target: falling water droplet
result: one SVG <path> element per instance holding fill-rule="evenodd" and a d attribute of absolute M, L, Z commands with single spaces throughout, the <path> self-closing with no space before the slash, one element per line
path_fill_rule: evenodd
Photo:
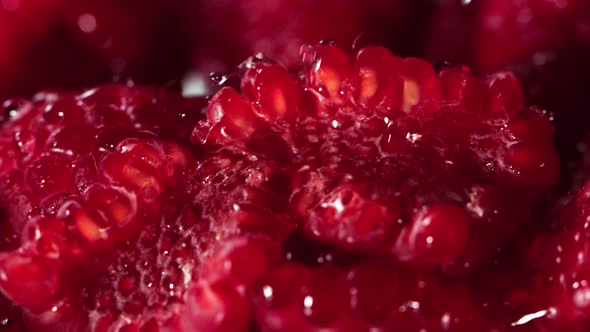
<path fill-rule="evenodd" d="M 213 72 L 211 73 L 210 74 L 210 78 L 211 82 L 217 85 L 222 85 L 227 82 L 228 78 L 228 75 L 221 73 L 217 72 Z"/>
<path fill-rule="evenodd" d="M 5 315 L 4 314 L 0 314 L 0 327 L 5 327 L 9 326 L 11 322 L 10 322 L 9 318 Z"/>
<path fill-rule="evenodd" d="M 21 107 L 21 103 L 17 100 L 8 100 L 3 103 L 2 107 L 2 111 L 0 114 L 0 122 L 7 121 L 10 119 L 16 118 L 17 115 L 20 107 Z"/>

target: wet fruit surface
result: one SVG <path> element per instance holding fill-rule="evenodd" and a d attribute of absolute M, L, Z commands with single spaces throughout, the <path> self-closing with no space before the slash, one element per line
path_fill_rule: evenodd
<path fill-rule="evenodd" d="M 589 205 L 588 196 L 589 185 L 587 181 L 573 196 L 563 211 L 553 231 L 539 234 L 531 246 L 530 261 L 534 269 L 534 289 L 531 301 L 531 312 L 544 312 L 543 319 L 538 323 L 542 328 L 559 331 L 586 331 L 590 321 L 590 316 L 588 310 L 588 246 L 589 242 L 588 225 L 588 209 Z"/>
<path fill-rule="evenodd" d="M 3 159 L 2 179 L 4 222 L 21 234 L 21 244 L 16 251 L 2 254 L 2 286 L 9 298 L 23 306 L 31 329 L 68 330 L 76 331 L 92 325 L 94 331 L 103 331 L 109 326 L 147 326 L 152 318 L 162 322 L 174 313 L 175 303 L 180 302 L 191 274 L 181 270 L 198 264 L 196 253 L 206 247 L 208 229 L 199 223 L 199 215 L 188 203 L 187 196 L 177 194 L 192 190 L 179 180 L 194 163 L 194 157 L 185 149 L 192 127 L 200 116 L 204 101 L 186 99 L 159 89 L 135 88 L 123 85 L 108 85 L 79 94 L 45 92 L 37 94 L 32 101 L 7 102 L 8 111 L 2 122 L 2 149 L 9 158 Z M 137 322 L 125 322 L 126 318 Z"/>
<path fill-rule="evenodd" d="M 518 282 L 521 276 L 510 267 L 520 264 L 520 256 L 508 259 L 514 240 L 528 229 L 533 206 L 540 194 L 558 180 L 559 166 L 549 115 L 525 102 L 520 82 L 511 74 L 502 72 L 478 79 L 465 66 L 436 69 L 422 59 L 397 57 L 382 47 L 367 47 L 351 55 L 329 44 L 305 47 L 296 73 L 254 57 L 233 74 L 240 80 L 223 87 L 208 99 L 188 99 L 161 89 L 112 84 L 79 93 L 40 92 L 30 100 L 15 99 L 5 102 L 0 131 L 0 185 L 3 220 L 16 236 L 7 237 L 0 259 L 0 288 L 6 297 L 22 307 L 25 321 L 30 331 L 388 331 L 395 329 L 411 331 L 506 331 L 526 312 L 529 290 Z"/>
<path fill-rule="evenodd" d="M 432 22 L 431 37 L 426 47 L 426 56 L 433 61 L 446 61 L 469 64 L 476 72 L 485 73 L 507 69 L 513 71 L 523 83 L 525 93 L 531 102 L 555 115 L 556 140 L 563 166 L 562 192 L 568 191 L 572 184 L 572 175 L 580 165 L 581 157 L 576 145 L 587 135 L 589 121 L 586 109 L 586 90 L 590 68 L 585 60 L 590 52 L 589 46 L 590 7 L 586 1 L 571 0 L 561 1 L 533 0 L 514 1 L 476 0 L 472 1 L 440 1 Z"/>

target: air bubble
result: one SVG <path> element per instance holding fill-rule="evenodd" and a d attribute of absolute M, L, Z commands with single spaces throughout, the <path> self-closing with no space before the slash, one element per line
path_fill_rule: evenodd
<path fill-rule="evenodd" d="M 257 53 L 256 55 L 249 57 L 241 63 L 238 66 L 239 69 L 245 70 L 253 68 L 254 66 L 258 64 L 274 65 L 278 64 L 273 59 L 269 58 L 262 53 Z"/>

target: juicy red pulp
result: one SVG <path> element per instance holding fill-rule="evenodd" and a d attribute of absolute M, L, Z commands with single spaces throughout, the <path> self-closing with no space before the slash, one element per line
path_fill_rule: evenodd
<path fill-rule="evenodd" d="M 291 179 L 288 205 L 309 235 L 348 248 L 390 255 L 397 259 L 419 265 L 440 266 L 450 274 L 464 273 L 478 266 L 530 214 L 530 204 L 536 190 L 555 182 L 558 170 L 556 157 L 552 145 L 552 130 L 546 117 L 536 109 L 524 109 L 521 88 L 510 74 L 498 74 L 483 82 L 477 81 L 466 69 L 450 68 L 436 74 L 430 66 L 416 59 L 398 59 L 380 47 L 361 50 L 354 62 L 334 46 L 322 46 L 310 50 L 305 81 L 299 83 L 285 71 L 271 65 L 255 64 L 245 72 L 242 81 L 243 98 L 230 88 L 224 88 L 210 100 L 207 122 L 201 124 L 193 134 L 193 139 L 217 149 L 221 144 L 278 164 L 275 168 L 284 169 L 286 162 Z M 456 229 L 453 233 L 446 233 L 447 228 Z M 485 256 L 475 257 L 469 253 Z"/>
<path fill-rule="evenodd" d="M 24 306 L 31 329 L 79 330 L 88 325 L 95 331 L 103 331 L 110 325 L 150 326 L 150 318 L 162 323 L 173 314 L 173 303 L 181 301 L 185 286 L 190 280 L 178 266 L 195 264 L 198 242 L 191 242 L 191 237 L 206 242 L 206 228 L 200 227 L 191 209 L 182 209 L 187 205 L 185 196 L 176 194 L 190 189 L 180 183 L 184 170 L 192 165 L 193 157 L 185 149 L 191 128 L 201 116 L 202 101 L 186 99 L 174 94 L 156 89 L 109 85 L 79 94 L 40 93 L 31 101 L 19 101 L 2 125 L 3 151 L 12 158 L 3 159 L 1 176 L 3 193 L 2 202 L 8 218 L 18 232 L 22 232 L 22 243 L 18 250 L 1 257 L 3 273 L 1 283 L 11 299 Z M 121 317 L 131 317 L 132 322 L 123 321 Z"/>
<path fill-rule="evenodd" d="M 528 259 L 534 272 L 533 284 L 533 295 L 530 306 L 532 311 L 546 311 L 547 313 L 538 323 L 539 327 L 557 331 L 586 331 L 590 323 L 590 317 L 589 304 L 587 300 L 590 293 L 589 282 L 590 263 L 588 259 L 590 240 L 588 217 L 590 203 L 589 198 L 590 182 L 586 181 L 579 189 L 568 198 L 568 203 L 563 210 L 552 231 L 538 234 L 529 251 Z"/>
<path fill-rule="evenodd" d="M 190 100 L 162 90 L 116 85 L 104 86 L 78 94 L 40 93 L 32 101 L 14 100 L 0 130 L 0 189 L 9 220 L 22 238 L 18 249 L 0 255 L 0 290 L 23 308 L 32 331 L 340 331 L 390 330 L 398 326 L 406 330 L 508 330 L 513 316 L 495 320 L 483 308 L 493 303 L 504 309 L 513 305 L 502 296 L 476 297 L 488 271 L 501 270 L 496 256 L 527 222 L 537 195 L 556 180 L 559 166 L 553 146 L 553 129 L 545 112 L 526 107 L 519 82 L 510 73 L 498 73 L 478 81 L 467 68 L 445 68 L 438 72 L 421 59 L 400 59 L 381 47 L 364 48 L 352 57 L 330 44 L 305 48 L 297 74 L 263 61 L 248 61 L 240 68 L 240 89 L 225 87 L 209 99 L 206 109 L 202 100 Z M 512 294 L 511 284 L 502 294 Z"/>
<path fill-rule="evenodd" d="M 232 215 L 241 210 L 259 219 L 256 228 L 282 239 L 283 223 L 267 221 L 286 218 L 297 224 L 304 236 L 330 245 L 332 251 L 306 258 L 305 262 L 325 263 L 333 275 L 345 274 L 350 265 L 333 265 L 334 250 L 392 259 L 420 270 L 439 270 L 450 275 L 488 271 L 495 253 L 529 216 L 535 193 L 556 181 L 559 163 L 552 145 L 552 129 L 547 115 L 533 108 L 526 110 L 520 86 L 511 74 L 495 74 L 482 82 L 475 79 L 467 69 L 447 68 L 438 73 L 418 59 L 398 59 L 382 48 L 362 49 L 353 60 L 333 46 L 320 46 L 304 50 L 303 78 L 299 79 L 276 66 L 255 61 L 246 63 L 241 82 L 241 95 L 232 88 L 223 88 L 210 101 L 206 121 L 201 121 L 193 133 L 193 143 L 204 143 L 205 150 L 228 160 L 217 188 L 234 188 L 236 180 L 225 176 L 245 167 L 228 159 L 227 154 L 237 154 L 259 166 L 236 183 L 246 183 L 245 188 L 237 191 L 238 205 L 230 198 L 226 208 Z M 443 308 L 416 310 L 417 318 L 402 318 L 388 310 L 382 322 L 358 320 L 342 303 L 355 302 L 347 293 L 356 289 L 345 282 L 317 294 L 306 295 L 307 283 L 322 279 L 314 271 L 288 264 L 276 272 L 278 280 L 271 279 L 256 292 L 263 302 L 254 302 L 257 322 L 263 331 L 312 330 L 322 327 L 338 330 L 348 326 L 354 332 L 375 324 L 382 327 L 415 319 L 409 330 L 423 326 L 440 328 L 436 315 L 445 316 L 448 312 Z M 461 326 L 490 326 L 485 318 L 474 318 L 474 322 L 465 323 L 466 318 L 482 309 L 468 296 L 457 301 L 465 306 L 457 310 L 457 325 L 447 328 L 460 330 Z M 278 193 L 272 185 L 275 173 L 289 180 L 286 192 Z M 274 287 L 287 294 L 288 299 L 274 304 Z M 300 259 L 296 253 L 307 245 L 301 245 L 297 251 L 285 253 L 287 260 Z M 507 330 L 509 323 L 497 321 L 499 328 Z M 315 319 L 313 305 L 317 300 L 319 316 Z M 431 302 L 421 299 L 415 303 L 427 306 Z M 266 184 L 272 186 L 261 190 L 251 188 Z M 247 228 L 253 224 L 239 217 Z M 391 307 L 404 311 L 398 302 Z M 371 297 L 369 306 L 380 300 Z M 291 285 L 293 279 L 304 283 Z"/>
<path fill-rule="evenodd" d="M 585 60 L 590 52 L 589 43 L 590 7 L 588 1 L 572 0 L 557 1 L 543 0 L 478 0 L 467 3 L 463 1 L 445 1 L 439 3 L 432 25 L 430 41 L 427 45 L 426 57 L 433 61 L 447 60 L 467 64 L 477 73 L 489 73 L 500 70 L 509 70 L 514 72 L 522 82 L 529 101 L 553 113 L 555 118 L 556 144 L 562 161 L 563 169 L 559 196 L 579 185 L 572 177 L 580 166 L 581 156 L 578 145 L 587 134 L 589 122 L 585 111 L 590 67 Z"/>
<path fill-rule="evenodd" d="M 11 301 L 1 295 L 0 298 L 0 330 L 8 332 L 21 332 L 26 331 L 22 316 L 21 309 Z M 20 238 L 15 232 L 7 217 L 5 212 L 0 208 L 0 251 L 3 252 L 13 250 L 20 246 Z"/>

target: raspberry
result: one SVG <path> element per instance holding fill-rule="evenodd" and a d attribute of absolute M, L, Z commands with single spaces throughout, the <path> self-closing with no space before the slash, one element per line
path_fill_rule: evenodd
<path fill-rule="evenodd" d="M 536 54 L 539 59 L 547 51 L 558 51 L 576 43 L 582 43 L 588 39 L 587 27 L 590 7 L 583 1 L 571 0 L 555 2 L 546 0 L 502 1 L 481 0 L 465 4 L 459 1 L 448 1 L 440 4 L 433 25 L 432 47 L 435 54 L 443 54 L 454 61 L 468 61 L 485 72 L 495 71 L 511 64 L 523 63 Z M 472 49 L 454 49 L 445 47 L 450 38 L 459 36 L 473 40 Z M 443 40 L 437 39 L 438 34 L 449 36 Z M 545 62 L 538 59 L 537 63 Z"/>
<path fill-rule="evenodd" d="M 590 266 L 587 260 L 589 239 L 588 226 L 588 210 L 590 183 L 586 182 L 573 196 L 562 212 L 555 231 L 551 233 L 543 233 L 537 236 L 536 244 L 531 252 L 533 266 L 536 272 L 534 282 L 534 297 L 531 302 L 531 312 L 546 312 L 543 318 L 538 324 L 547 329 L 563 331 L 581 331 L 586 330 L 590 321 L 590 313 L 587 298 Z"/>
<path fill-rule="evenodd" d="M 437 72 L 424 60 L 397 57 L 382 47 L 364 48 L 352 57 L 332 45 L 306 46 L 297 74 L 257 58 L 245 62 L 238 72 L 240 88 L 224 87 L 208 99 L 187 99 L 161 89 L 112 84 L 78 93 L 46 91 L 28 100 L 8 100 L 0 127 L 0 206 L 21 243 L 12 243 L 0 257 L 0 290 L 23 309 L 25 320 L 31 331 L 222 331 L 389 330 L 394 328 L 460 331 L 507 329 L 512 319 L 502 316 L 505 296 L 474 296 L 486 271 L 495 271 L 497 253 L 526 225 L 537 195 L 556 181 L 559 165 L 553 146 L 553 131 L 547 115 L 533 107 L 525 108 L 520 85 L 511 73 L 498 73 L 478 81 L 466 67 L 449 67 Z"/>
<path fill-rule="evenodd" d="M 298 222 L 311 236 L 348 249 L 377 252 L 414 265 L 439 267 L 451 274 L 468 272 L 485 263 L 491 253 L 528 217 L 535 192 L 554 183 L 558 173 L 557 157 L 552 145 L 552 131 L 547 117 L 536 109 L 524 107 L 521 86 L 510 73 L 493 74 L 484 82 L 478 81 L 466 68 L 447 68 L 437 74 L 428 63 L 413 58 L 401 59 L 378 47 L 362 49 L 353 60 L 334 46 L 319 46 L 308 50 L 312 62 L 305 64 L 305 78 L 301 81 L 271 64 L 255 63 L 243 74 L 241 86 L 245 96 L 226 86 L 210 100 L 206 121 L 197 126 L 193 134 L 193 142 L 202 142 L 215 149 L 228 145 L 264 159 L 282 150 L 282 158 L 275 163 L 290 163 L 291 190 L 288 194 L 290 207 L 297 214 Z M 448 226 L 456 231 L 447 234 Z"/>
<path fill-rule="evenodd" d="M 1 255 L 0 262 L 2 273 L 1 288 L 10 299 L 24 307 L 28 324 L 34 330 L 44 328 L 81 330 L 91 326 L 93 331 L 102 331 L 113 325 L 149 329 L 156 322 L 160 326 L 173 316 L 191 278 L 182 269 L 199 263 L 198 253 L 206 248 L 209 232 L 205 224 L 199 224 L 200 216 L 188 203 L 186 197 L 175 193 L 192 190 L 180 181 L 196 160 L 186 149 L 190 132 L 202 114 L 203 101 L 187 99 L 155 88 L 137 88 L 120 85 L 107 85 L 80 94 L 47 92 L 37 94 L 32 101 L 20 101 L 18 107 L 11 110 L 1 124 L 2 148 L 12 158 L 12 164 L 6 164 L 0 173 L 3 195 L 1 200 L 8 220 L 17 232 L 22 233 L 22 242 L 5 249 L 18 249 Z M 19 144 L 25 133 L 31 137 L 26 144 Z"/>
<path fill-rule="evenodd" d="M 579 161 L 579 155 L 575 148 L 576 144 L 583 138 L 588 128 L 584 113 L 578 110 L 585 108 L 587 79 L 590 68 L 585 61 L 590 51 L 588 45 L 590 18 L 590 7 L 586 1 L 573 0 L 559 1 L 537 0 L 509 1 L 479 0 L 481 1 L 447 1 L 440 4 L 432 24 L 432 32 L 426 51 L 428 58 L 436 62 L 441 60 L 468 64 L 478 73 L 489 73 L 500 70 L 513 70 L 523 83 L 528 100 L 537 105 L 555 114 L 556 141 L 561 158 L 565 164 L 573 164 L 574 169 Z M 564 187 L 568 187 L 571 180 L 568 172 L 564 172 L 562 181 Z"/>
<path fill-rule="evenodd" d="M 23 321 L 21 309 L 5 297 L 0 294 L 0 328 L 2 331 L 13 332 L 22 332 L 27 331 Z M 0 251 L 3 252 L 13 250 L 20 246 L 20 238 L 15 232 L 9 221 L 4 214 L 4 211 L 0 210 Z"/>
<path fill-rule="evenodd" d="M 339 269 L 328 266 L 311 269 L 292 263 L 285 264 L 272 271 L 267 277 L 263 279 L 254 292 L 257 318 L 262 331 L 292 331 L 325 328 L 332 330 L 359 331 L 369 328 L 374 328 L 388 330 L 396 328 L 410 331 L 425 328 L 436 330 L 458 331 L 467 329 L 480 330 L 490 329 L 491 324 L 479 315 L 471 305 L 467 290 L 452 284 L 440 283 L 424 275 L 405 275 L 394 270 L 389 266 L 378 262 L 359 263 L 345 269 Z M 376 292 L 380 284 L 386 293 Z M 435 297 L 437 301 L 428 301 L 429 297 Z M 403 289 L 411 290 L 406 293 Z"/>

